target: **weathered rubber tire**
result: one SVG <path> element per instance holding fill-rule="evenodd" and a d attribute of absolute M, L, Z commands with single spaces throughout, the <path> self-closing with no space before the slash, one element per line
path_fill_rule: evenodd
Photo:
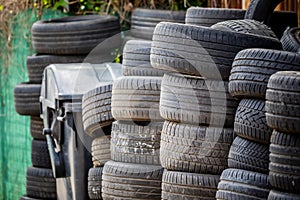
<path fill-rule="evenodd" d="M 240 51 L 247 48 L 260 47 L 275 49 L 282 49 L 281 44 L 278 39 L 250 34 L 240 33 L 229 31 L 222 31 L 207 27 L 172 23 L 162 22 L 157 25 L 154 32 L 150 56 L 151 64 L 154 68 L 187 74 L 201 76 L 212 79 L 219 79 L 228 80 L 234 57 Z"/>
<path fill-rule="evenodd" d="M 187 9 L 185 21 L 186 24 L 201 26 L 206 26 L 208 27 L 219 22 L 227 20 L 243 19 L 245 14 L 246 10 L 241 9 L 215 8 L 194 7 L 191 7 Z"/>
<path fill-rule="evenodd" d="M 171 171 L 164 170 L 162 181 L 162 200 L 170 200 L 174 199 L 179 200 L 189 199 L 208 200 L 215 200 L 215 196 L 217 191 L 217 187 L 220 177 L 219 175 L 201 174 L 181 172 Z"/>
<path fill-rule="evenodd" d="M 113 123 L 111 135 L 111 159 L 118 162 L 135 163 L 141 164 L 160 165 L 159 151 L 160 147 L 160 133 L 162 129 L 163 122 L 153 122 L 148 125 L 138 125 L 134 123 L 130 122 L 121 121 L 117 121 Z"/>
<path fill-rule="evenodd" d="M 104 165 L 102 179 L 102 195 L 103 199 L 114 199 L 118 200 L 125 199 L 123 200 L 136 199 L 161 199 L 161 185 L 163 170 L 162 166 L 125 163 L 109 161 Z"/>
<path fill-rule="evenodd" d="M 96 167 L 102 167 L 107 161 L 111 160 L 111 156 L 110 145 L 111 137 L 109 136 L 102 136 L 95 138 L 92 142 L 91 150 L 92 152 L 92 156 L 93 166 Z"/>
<path fill-rule="evenodd" d="M 218 30 L 222 30 L 231 31 L 242 33 L 251 34 L 269 37 L 276 38 L 278 38 L 277 37 L 273 31 L 272 32 L 271 28 L 261 22 L 255 20 L 247 19 L 241 19 L 237 20 L 233 20 L 223 21 L 215 24 L 210 27 Z"/>
<path fill-rule="evenodd" d="M 231 168 L 241 169 L 256 172 L 267 174 L 269 173 L 268 167 L 269 163 L 269 145 L 265 145 L 253 142 L 246 139 L 244 139 L 240 137 L 236 137 L 233 142 L 230 149 L 228 157 L 228 167 Z"/>
<path fill-rule="evenodd" d="M 38 198 L 45 199 L 55 199 L 57 198 L 56 189 L 56 181 L 53 177 L 52 169 L 30 167 L 27 169 L 26 182 L 26 193 L 28 197 Z"/>
<path fill-rule="evenodd" d="M 81 63 L 84 61 L 85 55 L 75 55 L 77 56 L 71 55 L 66 55 L 62 56 L 56 55 L 44 55 L 34 54 L 36 55 L 28 56 L 27 59 L 27 66 L 29 78 L 30 82 L 35 83 L 41 83 L 42 81 L 43 75 L 44 68 L 51 64 L 68 63 Z"/>
<path fill-rule="evenodd" d="M 83 95 L 82 100 L 82 117 L 83 127 L 86 133 L 93 135 L 93 134 L 98 132 L 103 128 L 111 125 L 114 119 L 113 118 L 111 112 L 111 102 L 112 90 L 112 86 L 113 85 L 110 84 L 106 85 L 102 85 L 89 91 Z"/>
<path fill-rule="evenodd" d="M 159 112 L 159 101 L 160 97 L 161 77 L 153 77 L 129 76 L 125 76 L 115 81 L 113 85 L 112 96 L 111 108 L 112 116 L 117 120 L 121 120 L 144 121 L 162 121 Z"/>
<path fill-rule="evenodd" d="M 200 77 L 171 73 L 173 74 L 165 74 L 162 82 L 160 104 L 160 115 L 166 120 L 199 125 L 213 125 L 218 126 L 233 127 L 235 113 L 238 105 L 238 102 L 229 95 L 228 90 L 228 82 L 216 80 L 210 80 Z"/>
<path fill-rule="evenodd" d="M 247 171 L 239 169 L 225 169 L 220 177 L 220 181 L 218 185 L 218 190 L 216 195 L 216 199 L 229 200 L 241 200 L 239 199 L 248 200 L 256 200 L 267 199 L 269 192 L 268 175 L 255 172 Z"/>
<path fill-rule="evenodd" d="M 285 72 L 278 72 L 271 76 L 268 84 L 268 88 L 266 98 L 266 118 L 267 122 L 270 127 L 279 131 L 290 133 L 300 133 L 300 98 L 300 90 L 299 86 L 300 82 L 300 72 L 287 71 Z"/>
<path fill-rule="evenodd" d="M 227 168 L 227 159 L 230 147 L 231 144 L 234 138 L 234 134 L 232 129 L 226 129 L 220 128 L 199 126 L 165 121 L 161 134 L 161 139 L 160 156 L 161 164 L 165 169 L 175 171 L 181 171 L 197 173 L 220 174 L 223 170 Z"/>
<path fill-rule="evenodd" d="M 31 158 L 33 167 L 43 168 L 47 168 L 51 169 L 51 162 L 48 148 L 47 141 L 43 140 L 38 140 L 34 139 L 33 141 L 32 139 L 32 145 Z"/>
<path fill-rule="evenodd" d="M 151 41 L 141 40 L 129 40 L 125 45 L 123 52 L 123 60 L 122 64 L 123 74 L 125 76 L 162 76 L 166 72 L 163 70 L 156 69 L 151 66 L 150 59 Z"/>
<path fill-rule="evenodd" d="M 299 52 L 300 48 L 300 28 L 296 27 L 292 27 L 294 28 L 288 28 L 285 30 L 281 39 L 282 47 L 283 45 L 283 50 L 291 52 Z"/>
<path fill-rule="evenodd" d="M 98 167 L 96 168 L 90 168 L 88 174 L 88 194 L 90 199 L 102 199 L 101 193 L 102 185 L 102 175 L 103 169 L 102 167 Z"/>
<path fill-rule="evenodd" d="M 245 19 L 251 19 L 263 22 L 267 24 L 269 23 L 270 17 L 271 17 L 274 10 L 279 3 L 283 1 L 284 0 L 274 0 L 270 1 L 262 0 L 252 0 L 249 5 L 247 10 L 245 14 Z"/>
<path fill-rule="evenodd" d="M 252 99 L 242 99 L 239 104 L 235 117 L 234 128 L 235 133 L 239 136 L 246 139 L 260 143 L 265 144 L 269 144 L 270 142 L 270 138 L 273 130 L 269 127 L 268 127 L 266 119 L 265 102 L 264 100 Z"/>
<path fill-rule="evenodd" d="M 297 71 L 300 70 L 300 54 L 284 51 L 273 50 L 265 49 L 249 49 L 241 51 L 237 54 L 232 64 L 232 68 L 231 73 L 229 80 L 229 91 L 232 96 L 240 98 L 256 98 L 265 99 L 265 96 L 268 82 L 271 75 L 279 71 L 293 70 Z"/>
<path fill-rule="evenodd" d="M 120 32 L 120 26 L 119 22 L 117 18 L 113 16 L 103 15 L 88 15 L 84 16 L 71 16 L 62 18 L 40 21 L 34 23 L 31 30 L 32 38 L 32 44 L 35 51 L 39 53 L 50 54 L 87 54 L 100 43 L 106 39 Z"/>
<path fill-rule="evenodd" d="M 300 194 L 296 194 L 283 192 L 275 190 L 271 190 L 268 197 L 268 200 L 300 200 Z"/>
<path fill-rule="evenodd" d="M 275 188 L 288 192 L 295 193 L 299 194 L 300 190 L 300 136 L 297 134 L 293 134 L 281 133 L 277 131 L 274 131 L 271 138 L 270 152 L 270 158 L 269 171 L 270 169 L 269 178 L 270 184 Z"/>
<path fill-rule="evenodd" d="M 34 139 L 41 140 L 46 140 L 45 136 L 43 134 L 43 130 L 44 126 L 43 121 L 40 117 L 35 116 L 31 116 L 30 119 L 30 131 L 31 135 Z"/>
<path fill-rule="evenodd" d="M 22 115 L 39 116 L 40 112 L 40 105 L 39 100 L 41 88 L 41 84 L 35 84 L 27 82 L 25 83 L 21 83 L 16 85 L 14 89 L 14 95 L 15 109 L 18 114 Z"/>
<path fill-rule="evenodd" d="M 153 9 L 155 10 L 138 8 L 132 12 L 131 19 L 131 32 L 133 37 L 140 38 L 148 40 L 152 40 L 153 30 L 154 32 L 155 27 L 158 23 L 163 21 L 172 22 L 184 23 L 185 19 L 185 11 L 179 11 L 161 10 Z"/>

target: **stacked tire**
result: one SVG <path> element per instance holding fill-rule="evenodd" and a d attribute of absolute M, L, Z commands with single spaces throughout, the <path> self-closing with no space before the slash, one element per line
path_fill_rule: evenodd
<path fill-rule="evenodd" d="M 300 119 L 299 114 L 300 90 L 299 86 L 300 80 L 300 73 L 298 69 L 297 71 L 286 71 L 278 72 L 272 75 L 269 80 L 266 96 L 266 117 L 268 125 L 274 130 L 271 136 L 269 174 L 269 180 L 272 189 L 268 197 L 269 200 L 278 199 L 300 199 L 300 178 L 299 165 L 300 142 L 299 129 Z"/>
<path fill-rule="evenodd" d="M 94 138 L 92 142 L 91 149 L 92 158 L 93 164 L 93 168 L 90 168 L 88 174 L 88 194 L 90 199 L 102 199 L 102 195 L 101 191 L 102 187 L 102 179 L 103 167 L 106 162 L 110 160 L 110 143 L 111 127 L 113 120 L 111 112 L 111 106 L 112 84 L 106 84 L 98 87 L 89 91 L 83 95 L 82 102 L 82 119 L 84 131 L 92 137 Z"/>
<path fill-rule="evenodd" d="M 162 71 L 152 68 L 150 64 L 150 52 L 151 42 L 139 40 L 130 40 L 125 45 L 123 55 L 123 73 L 124 77 L 120 78 L 114 82 L 112 90 L 111 109 L 113 118 L 116 120 L 112 125 L 111 138 L 111 161 L 106 162 L 103 169 L 102 182 L 102 199 L 161 199 L 161 182 L 163 170 L 160 164 L 159 154 L 160 144 L 160 133 L 162 129 L 163 122 L 159 114 L 159 103 Z"/>
<path fill-rule="evenodd" d="M 27 66 L 29 77 L 29 82 L 16 85 L 14 90 L 15 102 L 15 107 L 17 112 L 22 115 L 27 115 L 31 116 L 30 132 L 33 138 L 32 145 L 32 167 L 27 168 L 26 196 L 22 196 L 21 199 L 57 199 L 56 188 L 56 181 L 53 176 L 46 138 L 42 135 L 43 127 L 43 122 L 40 118 L 40 106 L 39 99 L 44 68 L 50 64 L 67 63 L 82 63 L 89 52 L 101 42 L 107 38 L 120 32 L 120 26 L 117 18 L 108 16 L 73 16 L 62 18 L 35 22 L 31 30 L 33 47 L 37 54 L 27 57 Z M 98 63 L 104 62 L 100 60 L 92 60 Z"/>
<path fill-rule="evenodd" d="M 140 39 L 151 40 L 155 27 L 158 23 L 163 21 L 180 23 L 184 23 L 185 19 L 185 11 L 176 11 L 164 10 L 160 10 L 154 9 L 156 10 L 138 8 L 132 12 L 131 21 L 131 28 L 130 32 L 132 37 Z"/>

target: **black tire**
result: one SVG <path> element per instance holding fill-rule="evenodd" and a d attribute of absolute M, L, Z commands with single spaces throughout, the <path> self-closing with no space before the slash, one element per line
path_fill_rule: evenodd
<path fill-rule="evenodd" d="M 39 53 L 50 54 L 87 54 L 95 47 L 100 43 L 106 39 L 120 32 L 120 25 L 118 20 L 116 17 L 105 15 L 87 15 L 85 16 L 73 16 L 61 18 L 42 21 L 39 21 L 33 24 L 31 31 L 32 35 L 32 44 L 35 51 Z"/>
<path fill-rule="evenodd" d="M 96 167 L 102 167 L 107 161 L 111 160 L 110 142 L 111 138 L 110 136 L 102 136 L 95 138 L 92 142 L 91 150 L 92 152 L 92 156 L 93 166 Z"/>
<path fill-rule="evenodd" d="M 285 72 L 278 72 L 271 76 L 268 84 L 268 88 L 266 98 L 266 116 L 267 122 L 270 127 L 279 131 L 290 133 L 300 133 L 300 98 L 300 87 L 299 89 L 300 81 L 300 72 L 287 71 Z"/>
<path fill-rule="evenodd" d="M 163 122 L 153 122 L 148 125 L 140 125 L 130 122 L 121 121 L 117 121 L 113 123 L 111 137 L 111 159 L 118 162 L 135 163 L 141 164 L 160 165 L 159 151 L 160 147 L 160 133 L 162 129 Z"/>
<path fill-rule="evenodd" d="M 190 7 L 187 11 L 185 21 L 186 24 L 188 24 L 200 26 L 206 26 L 208 27 L 212 25 L 222 21 L 229 20 L 243 19 L 245 14 L 246 10 L 241 9 L 215 8 L 194 7 Z"/>
<path fill-rule="evenodd" d="M 102 199 L 101 191 L 102 187 L 102 175 L 103 169 L 102 167 L 98 167 L 96 168 L 90 168 L 88 174 L 88 194 L 90 199 Z"/>
<path fill-rule="evenodd" d="M 38 198 L 45 199 L 55 199 L 57 198 L 56 189 L 56 181 L 53 177 L 52 169 L 30 167 L 27 169 L 26 184 L 26 192 L 28 197 Z"/>
<path fill-rule="evenodd" d="M 251 19 L 263 22 L 267 25 L 273 12 L 276 7 L 279 3 L 283 1 L 284 0 L 274 0 L 270 1 L 262 0 L 252 0 L 249 5 L 247 10 L 245 14 L 245 19 Z"/>
<path fill-rule="evenodd" d="M 162 200 L 170 200 L 174 199 L 179 200 L 189 199 L 200 200 L 215 200 L 215 196 L 217 191 L 217 187 L 220 177 L 219 175 L 201 174 L 181 172 L 171 171 L 164 170 L 162 181 Z"/>
<path fill-rule="evenodd" d="M 228 129 L 209 127 L 190 125 L 165 121 L 161 135 L 161 139 L 160 156 L 161 164 L 165 169 L 175 171 L 182 171 L 196 173 L 221 174 L 222 171 L 227 168 L 227 159 L 230 147 L 231 144 L 234 138 L 234 134 L 232 129 Z"/>
<path fill-rule="evenodd" d="M 30 131 L 31 135 L 34 139 L 41 140 L 46 140 L 45 136 L 43 134 L 43 130 L 44 126 L 43 121 L 40 117 L 35 116 L 31 116 L 30 119 Z"/>
<path fill-rule="evenodd" d="M 187 74 L 201 76 L 212 79 L 219 79 L 228 80 L 232 66 L 233 59 L 238 52 L 246 48 L 260 47 L 276 49 L 282 49 L 281 44 L 278 39 L 267 37 L 229 31 L 222 31 L 207 27 L 182 24 L 170 23 L 162 22 L 157 25 L 154 32 L 150 55 L 151 65 L 155 68 Z"/>
<path fill-rule="evenodd" d="M 217 23 L 210 27 L 219 30 L 223 30 L 236 32 L 264 36 L 268 37 L 277 38 L 277 37 L 273 31 L 272 32 L 271 28 L 261 22 L 254 20 L 247 19 L 244 19 L 240 20 L 230 20 Z"/>
<path fill-rule="evenodd" d="M 21 196 L 19 200 L 43 200 L 39 198 L 40 199 L 34 198 L 33 198 L 23 195 L 25 196 Z"/>
<path fill-rule="evenodd" d="M 123 77 L 115 81 L 113 85 L 112 98 L 112 104 L 111 102 L 112 110 L 112 116 L 117 120 L 122 120 L 145 121 L 162 121 L 162 118 L 160 117 L 159 110 L 160 90 L 162 77 L 154 77 L 129 76 Z"/>
<path fill-rule="evenodd" d="M 39 100 L 41 88 L 41 84 L 35 84 L 27 82 L 28 83 L 21 83 L 16 85 L 14 89 L 14 95 L 15 109 L 18 114 L 23 115 L 39 116 L 40 112 L 40 105 Z"/>
<path fill-rule="evenodd" d="M 239 136 L 246 139 L 260 143 L 265 144 L 269 144 L 270 142 L 270 138 L 273 130 L 272 129 L 268 127 L 266 119 L 265 102 L 264 100 L 252 99 L 242 99 L 239 104 L 235 117 L 234 128 L 235 133 Z"/>
<path fill-rule="evenodd" d="M 288 192 L 300 194 L 300 136 L 297 134 L 293 134 L 281 133 L 277 131 L 274 131 L 271 138 L 270 152 L 270 158 L 269 171 L 270 169 L 269 178 L 270 184 L 275 188 Z"/>
<path fill-rule="evenodd" d="M 269 173 L 268 167 L 269 163 L 269 145 L 265 145 L 253 142 L 246 139 L 244 139 L 240 137 L 236 137 L 233 142 L 230 149 L 228 157 L 228 167 L 231 168 L 235 168 L 240 169 L 267 174 Z"/>
<path fill-rule="evenodd" d="M 161 10 L 153 9 L 155 10 L 137 8 L 132 12 L 131 21 L 131 32 L 133 37 L 140 38 L 148 40 L 152 39 L 153 32 L 155 28 L 158 23 L 163 21 L 172 22 L 184 23 L 185 17 L 185 11 L 179 11 Z"/>
<path fill-rule="evenodd" d="M 152 165 L 133 164 L 110 161 L 104 165 L 102 179 L 102 195 L 103 199 L 116 199 L 120 200 L 122 199 L 126 200 L 133 199 L 161 199 L 161 185 L 163 170 L 162 166 Z"/>
<path fill-rule="evenodd" d="M 162 76 L 166 72 L 163 70 L 156 69 L 151 66 L 150 59 L 151 41 L 141 40 L 129 40 L 125 45 L 123 52 L 123 61 L 122 65 L 123 73 L 124 76 Z"/>
<path fill-rule="evenodd" d="M 300 200 L 300 194 L 296 194 L 284 192 L 279 191 L 275 190 L 271 190 L 268 197 L 268 200 Z"/>
<path fill-rule="evenodd" d="M 284 11 L 275 11 L 271 16 L 268 25 L 274 32 L 276 34 L 277 38 L 282 38 L 284 32 L 287 28 L 288 27 L 297 27 L 298 25 L 298 19 L 297 14 L 296 12 Z"/>
<path fill-rule="evenodd" d="M 283 50 L 291 52 L 299 52 L 300 48 L 300 28 L 296 27 L 292 27 L 294 28 L 288 28 L 285 30 L 281 39 L 282 47 L 283 45 Z"/>
<path fill-rule="evenodd" d="M 160 115 L 166 120 L 199 125 L 212 125 L 229 127 L 233 127 L 234 117 L 238 104 L 239 103 L 228 94 L 228 81 L 210 80 L 200 77 L 178 74 L 172 73 L 174 74 L 165 74 L 162 83 L 160 105 Z"/>
<path fill-rule="evenodd" d="M 83 95 L 82 102 L 82 117 L 83 127 L 86 133 L 90 134 L 91 135 L 95 133 L 99 133 L 102 128 L 106 127 L 111 125 L 114 119 L 113 119 L 111 111 L 111 102 L 112 90 L 112 86 L 113 85 L 109 84 L 107 85 L 103 85 L 89 91 Z"/>
<path fill-rule="evenodd" d="M 31 158 L 33 167 L 43 168 L 47 168 L 51 169 L 51 162 L 48 148 L 47 141 L 43 140 L 34 140 L 36 139 L 32 140 L 32 145 Z"/>
<path fill-rule="evenodd" d="M 40 83 L 42 82 L 43 72 L 45 68 L 46 67 L 51 64 L 68 63 L 82 63 L 84 60 L 85 56 L 78 55 L 74 56 L 69 56 L 49 55 L 41 55 L 37 54 L 37 55 L 28 56 L 27 59 L 27 66 L 29 78 L 30 82 L 35 83 Z"/>
<path fill-rule="evenodd" d="M 254 98 L 265 99 L 266 91 L 268 82 L 271 75 L 279 71 L 293 70 L 297 71 L 300 70 L 300 54 L 283 51 L 264 49 L 248 49 L 242 51 L 237 54 L 232 64 L 232 68 L 231 73 L 229 80 L 229 91 L 232 96 L 240 98 Z"/>
<path fill-rule="evenodd" d="M 227 169 L 223 171 L 223 172 L 220 178 L 221 181 L 218 185 L 218 190 L 216 195 L 216 199 L 229 200 L 258 200 L 267 199 L 269 192 L 268 175 L 255 172 L 247 171 L 239 169 Z"/>

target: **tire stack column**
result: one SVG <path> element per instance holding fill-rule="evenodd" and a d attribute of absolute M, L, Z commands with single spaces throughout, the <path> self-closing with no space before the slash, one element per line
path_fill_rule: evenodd
<path fill-rule="evenodd" d="M 289 199 L 293 199 L 297 200 L 300 199 L 300 173 L 299 169 L 300 165 L 299 161 L 300 157 L 300 114 L 299 116 L 300 111 L 299 107 L 300 103 L 300 72 L 299 71 L 287 71 L 277 72 L 276 74 L 272 75 L 268 83 L 268 87 L 266 95 L 266 117 L 268 125 L 274 130 L 271 137 L 270 151 L 269 178 L 271 187 L 271 191 L 268 197 L 269 200 L 282 199 L 288 200 Z"/>
<path fill-rule="evenodd" d="M 159 104 L 161 83 L 163 71 L 154 69 L 150 64 L 150 52 L 151 42 L 139 40 L 130 40 L 125 45 L 123 55 L 123 77 L 115 81 L 113 85 L 111 105 L 112 107 L 112 116 L 117 121 L 113 122 L 111 134 L 111 161 L 105 163 L 103 170 L 102 180 L 102 199 L 161 199 L 161 182 L 163 170 L 160 164 L 159 152 L 160 146 L 160 137 L 163 121 L 159 113 Z"/>

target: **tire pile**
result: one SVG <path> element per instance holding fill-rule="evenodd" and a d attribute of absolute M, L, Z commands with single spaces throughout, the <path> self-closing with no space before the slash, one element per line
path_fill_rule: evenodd
<path fill-rule="evenodd" d="M 27 169 L 26 188 L 26 194 L 20 198 L 24 200 L 35 199 L 57 199 L 56 188 L 56 181 L 53 176 L 48 148 L 46 140 L 43 134 L 43 121 L 40 117 L 40 104 L 39 99 L 44 68 L 50 64 L 59 63 L 82 63 L 84 59 L 94 47 L 105 39 L 115 34 L 119 33 L 120 29 L 119 21 L 115 17 L 105 16 L 86 16 L 82 17 L 70 17 L 41 21 L 36 22 L 32 27 L 32 45 L 37 54 L 27 57 L 27 66 L 29 77 L 29 82 L 17 84 L 14 89 L 15 105 L 16 111 L 21 115 L 27 115 L 31 116 L 30 131 L 33 138 L 32 143 L 32 152 L 31 157 L 33 166 Z M 102 60 L 92 60 L 101 64 Z"/>

